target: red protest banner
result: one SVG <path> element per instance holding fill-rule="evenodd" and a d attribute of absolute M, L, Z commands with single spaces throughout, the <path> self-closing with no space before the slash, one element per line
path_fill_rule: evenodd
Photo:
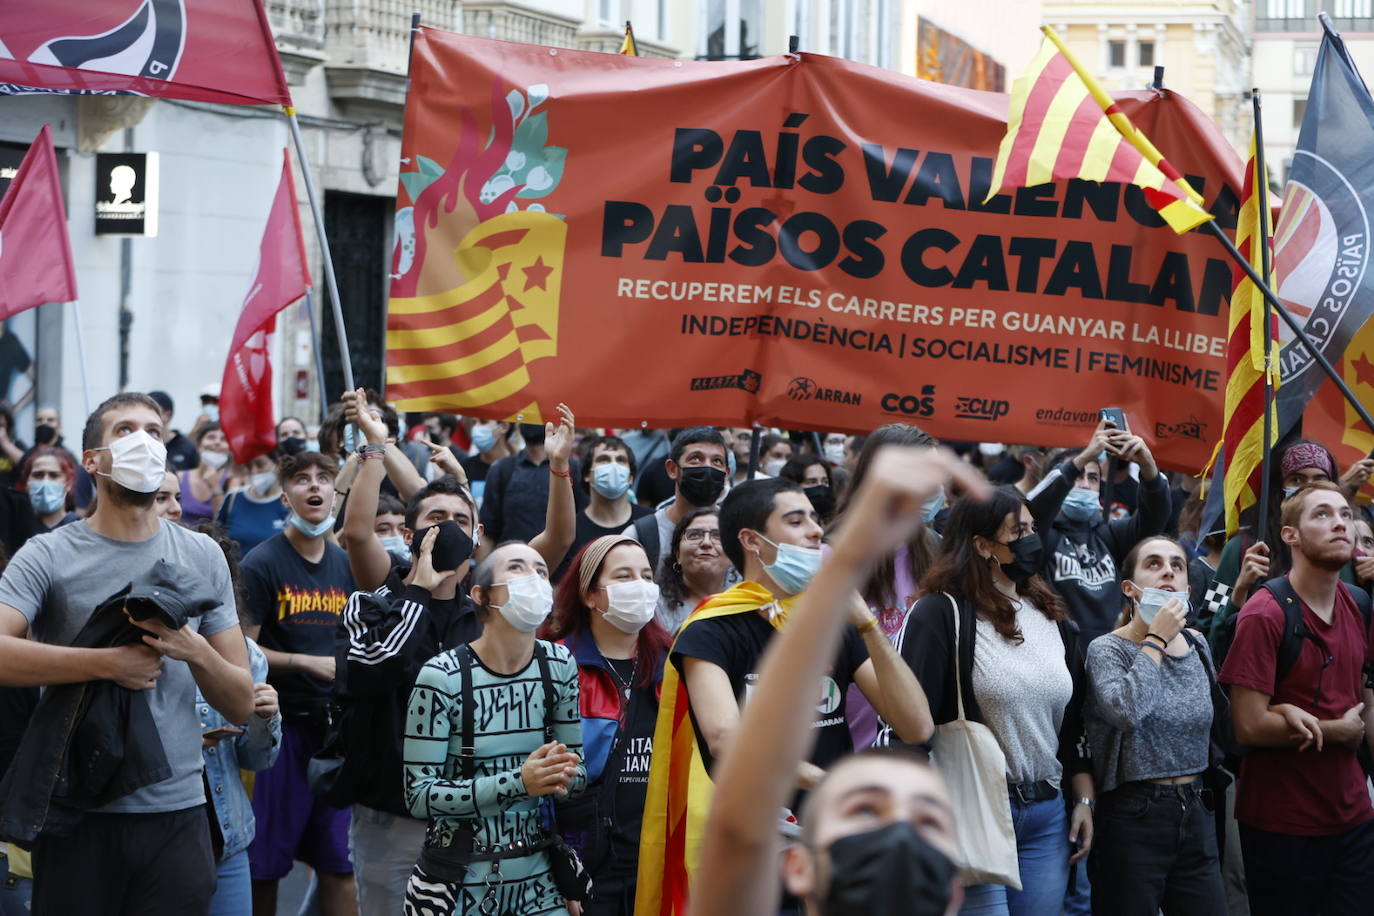
<path fill-rule="evenodd" d="M 232 104 L 292 103 L 261 0 L 8 0 L 0 6 L 0 94 L 114 92 Z"/>
<path fill-rule="evenodd" d="M 1051 444 L 1081 441 L 1103 406 L 1119 406 L 1166 466 L 1196 470 L 1220 435 L 1230 265 L 1214 239 L 1170 231 L 1137 187 L 1073 180 L 986 198 L 1007 115 L 1007 96 L 933 84 L 856 63 L 811 55 L 729 63 L 664 61 L 504 43 L 422 29 L 416 38 L 403 148 L 388 338 L 388 393 L 404 409 L 453 409 L 477 416 L 543 418 L 565 399 L 588 425 L 763 423 L 806 429 L 863 431 L 892 420 L 915 423 L 944 438 Z M 1234 227 L 1242 164 L 1204 115 L 1177 94 L 1121 95 L 1121 106 L 1186 175 L 1224 226 Z"/>

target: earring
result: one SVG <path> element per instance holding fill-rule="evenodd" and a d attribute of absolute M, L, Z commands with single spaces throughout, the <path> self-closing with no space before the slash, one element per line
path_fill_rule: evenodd
<path fill-rule="evenodd" d="M 680 562 L 674 561 L 672 565 L 673 572 L 681 575 L 682 569 Z"/>

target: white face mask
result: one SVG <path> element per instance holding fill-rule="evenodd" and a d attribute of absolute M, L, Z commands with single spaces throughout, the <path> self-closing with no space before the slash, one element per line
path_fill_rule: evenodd
<path fill-rule="evenodd" d="M 227 464 L 229 457 L 228 453 L 221 452 L 203 451 L 200 453 L 201 463 L 212 469 L 217 470 L 222 468 Z"/>
<path fill-rule="evenodd" d="M 786 464 L 785 460 L 778 459 L 765 462 L 762 467 L 762 472 L 771 477 L 776 477 Z"/>
<path fill-rule="evenodd" d="M 535 631 L 548 617 L 552 608 L 552 588 L 548 580 L 534 573 L 510 580 L 505 583 L 508 597 L 505 603 L 495 607 L 506 621 L 516 630 L 526 633 Z"/>
<path fill-rule="evenodd" d="M 110 450 L 112 459 L 112 472 L 107 477 L 116 483 L 132 491 L 143 493 L 154 493 L 159 490 L 165 478 L 167 454 L 165 445 L 144 430 L 139 429 L 117 439 L 108 447 L 99 450 Z"/>
<path fill-rule="evenodd" d="M 838 467 L 843 464 L 845 453 L 845 444 L 842 442 L 835 442 L 831 443 L 826 443 L 824 447 L 824 458 L 831 464 Z"/>
<path fill-rule="evenodd" d="M 277 474 L 273 471 L 266 471 L 253 474 L 249 477 L 248 486 L 255 493 L 259 495 L 265 495 L 272 489 L 277 480 Z"/>
<path fill-rule="evenodd" d="M 659 597 L 659 585 L 644 579 L 635 579 L 627 581 L 616 582 L 605 587 L 609 607 L 604 614 L 605 620 L 626 634 L 636 634 L 654 617 Z"/>

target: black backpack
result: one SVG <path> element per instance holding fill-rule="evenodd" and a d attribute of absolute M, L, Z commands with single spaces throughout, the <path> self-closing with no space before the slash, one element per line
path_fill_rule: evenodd
<path fill-rule="evenodd" d="M 1303 620 L 1301 603 L 1287 576 L 1280 576 L 1265 582 L 1262 587 L 1270 592 L 1284 613 L 1284 629 L 1276 655 L 1275 688 L 1283 681 L 1296 665 L 1303 647 L 1303 640 L 1308 639 L 1320 642 Z M 1360 613 L 1367 639 L 1374 614 L 1370 595 L 1361 588 L 1341 583 L 1348 590 Z M 1370 665 L 1365 664 L 1366 686 L 1374 687 L 1374 682 L 1370 681 Z"/>

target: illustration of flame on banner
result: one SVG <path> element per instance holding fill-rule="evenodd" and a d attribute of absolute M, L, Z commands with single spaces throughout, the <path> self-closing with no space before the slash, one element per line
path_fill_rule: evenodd
<path fill-rule="evenodd" d="M 557 356 L 559 312 L 567 228 L 562 216 L 548 213 L 539 201 L 556 188 L 562 179 L 567 150 L 547 145 L 547 111 L 536 111 L 548 100 L 548 87 L 537 85 L 502 96 L 496 85 L 484 121 L 466 107 L 459 114 L 458 144 L 446 166 L 419 154 L 402 163 L 401 190 L 413 203 L 398 210 L 388 326 L 387 394 L 401 410 L 484 409 L 536 423 L 543 420 L 530 392 L 533 361 Z"/>

